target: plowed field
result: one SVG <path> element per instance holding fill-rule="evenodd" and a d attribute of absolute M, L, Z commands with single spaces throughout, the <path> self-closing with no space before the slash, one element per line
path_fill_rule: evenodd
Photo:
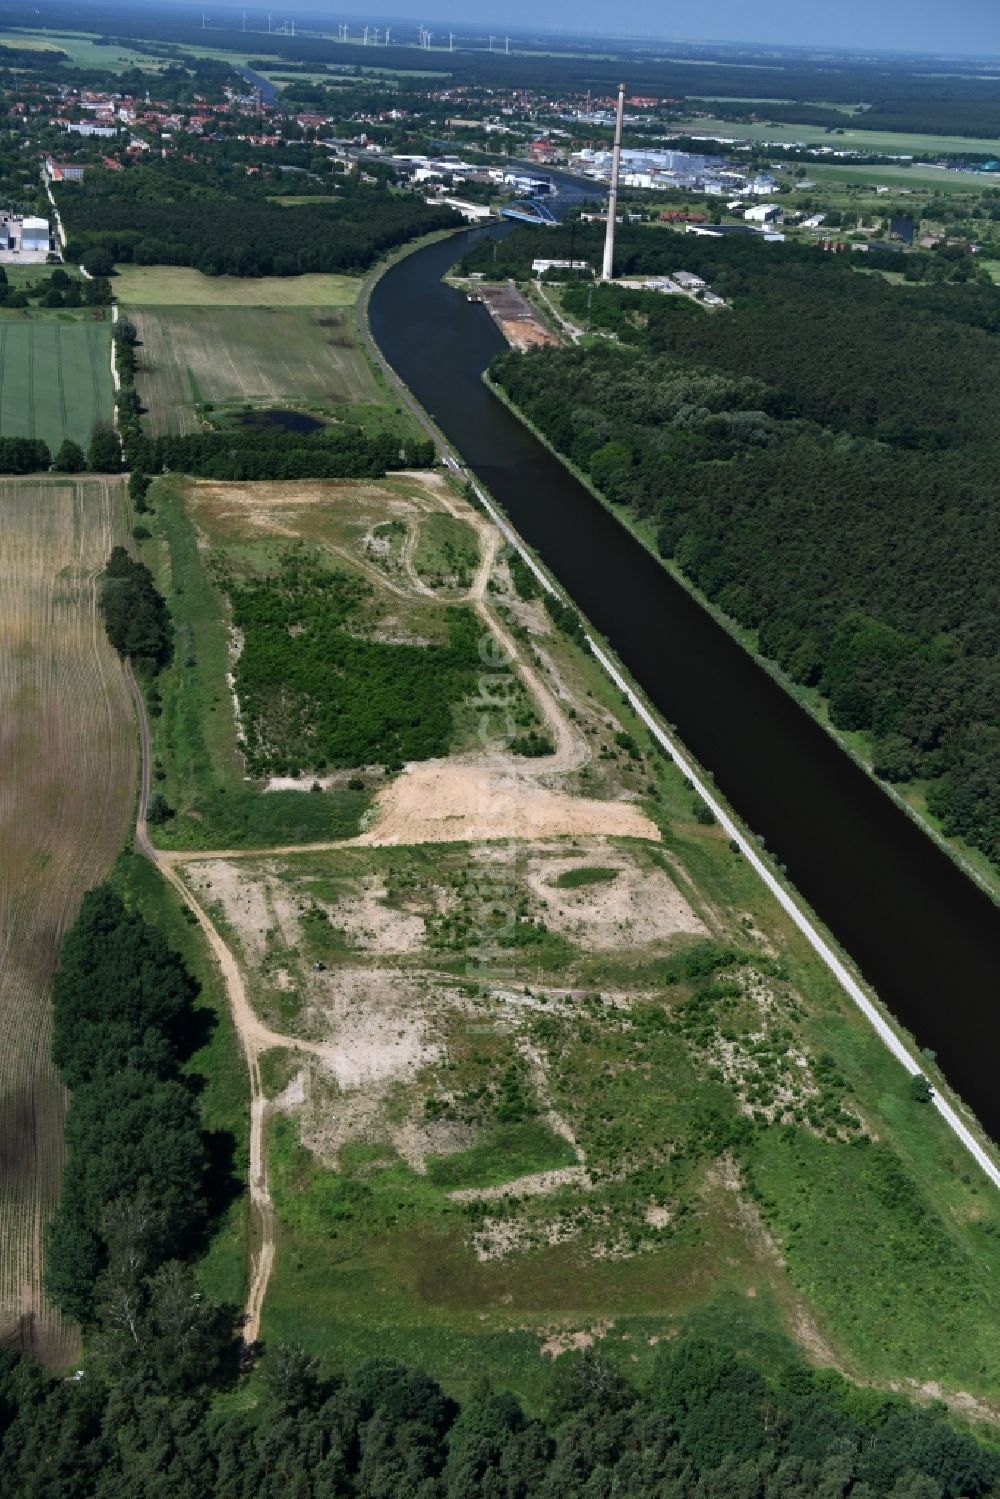
<path fill-rule="evenodd" d="M 56 1201 L 62 1160 L 63 1093 L 49 1058 L 49 986 L 62 934 L 75 915 L 82 893 L 106 875 L 126 835 L 133 803 L 135 746 L 129 694 L 120 665 L 106 638 L 96 605 L 96 583 L 112 545 L 126 532 L 124 483 L 96 479 L 0 481 L 0 858 L 0 1335 L 57 1364 L 73 1356 L 76 1336 L 46 1303 L 41 1292 L 42 1228 Z"/>

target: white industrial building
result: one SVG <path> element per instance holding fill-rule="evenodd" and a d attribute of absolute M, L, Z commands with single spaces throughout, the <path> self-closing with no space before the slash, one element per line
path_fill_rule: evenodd
<path fill-rule="evenodd" d="M 744 215 L 745 220 L 765 224 L 774 222 L 780 217 L 781 209 L 777 204 L 764 203 L 751 206 L 746 211 Z"/>
<path fill-rule="evenodd" d="M 51 250 L 51 242 L 49 221 L 40 217 L 15 215 L 9 212 L 0 211 L 0 263 L 17 263 L 36 264 L 45 262 Z"/>
<path fill-rule="evenodd" d="M 532 262 L 532 269 L 535 276 L 540 276 L 551 270 L 581 270 L 593 275 L 593 268 L 590 262 L 582 260 L 535 258 Z"/>

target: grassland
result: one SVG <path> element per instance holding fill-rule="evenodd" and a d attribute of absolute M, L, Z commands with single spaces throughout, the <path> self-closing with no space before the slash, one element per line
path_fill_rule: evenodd
<path fill-rule="evenodd" d="M 190 268 L 161 266 L 145 267 L 129 265 L 119 267 L 114 283 L 115 296 L 123 305 L 143 307 L 156 306 L 347 307 L 355 302 L 361 283 L 358 278 L 334 274 L 305 274 L 300 276 L 251 278 L 211 277 Z"/>
<path fill-rule="evenodd" d="M 64 52 L 74 66 L 106 70 L 116 73 L 123 73 L 137 67 L 155 70 L 167 67 L 169 60 L 140 48 L 133 47 L 117 41 L 103 45 L 99 43 L 99 33 L 38 30 L 32 31 L 11 28 L 0 32 L 0 44 L 41 52 Z"/>
<path fill-rule="evenodd" d="M 833 165 L 810 163 L 808 169 L 810 179 L 821 185 L 885 186 L 898 191 L 905 189 L 913 193 L 976 194 L 992 184 L 990 178 L 968 172 L 942 170 L 916 163 L 911 167 L 901 166 L 867 166 L 862 162 Z"/>
<path fill-rule="evenodd" d="M 714 118 L 695 118 L 682 123 L 695 134 L 711 134 L 729 138 L 779 143 L 827 146 L 834 150 L 854 150 L 885 155 L 942 154 L 966 155 L 970 154 L 994 156 L 1000 155 L 1000 138 L 973 139 L 964 137 L 914 133 L 885 132 L 851 129 L 848 120 L 833 133 L 823 126 L 793 123 L 737 122 Z"/>
<path fill-rule="evenodd" d="M 86 447 L 95 422 L 110 420 L 113 397 L 110 369 L 110 323 L 75 317 L 30 317 L 14 314 L 0 318 L 0 430 L 4 435 L 44 439 L 54 451 L 67 436 Z"/>
<path fill-rule="evenodd" d="M 349 312 L 338 308 L 274 307 L 170 307 L 132 311 L 141 340 L 137 386 L 153 433 L 198 431 L 203 406 L 236 412 L 245 407 L 290 407 L 307 412 L 333 415 L 350 406 L 377 404 L 380 393 L 370 366 L 355 337 Z"/>
<path fill-rule="evenodd" d="M 690 788 L 620 701 L 592 660 L 555 629 L 537 600 L 518 597 L 503 559 L 492 563 L 481 603 L 515 644 L 525 682 L 559 750 L 524 769 L 502 756 L 490 794 L 500 809 L 495 832 L 435 832 L 434 815 L 465 816 L 447 800 L 483 759 L 469 748 L 422 780 L 418 765 L 392 783 L 364 774 L 378 792 L 366 833 L 347 844 L 226 853 L 224 845 L 176 855 L 174 865 L 236 959 L 253 1012 L 269 1103 L 268 1170 L 278 1227 L 275 1261 L 260 1332 L 348 1362 L 387 1353 L 427 1366 L 461 1392 L 485 1375 L 537 1396 L 549 1354 L 594 1340 L 629 1367 L 651 1360 L 656 1342 L 686 1326 L 717 1333 L 766 1360 L 795 1339 L 815 1359 L 877 1383 L 968 1392 L 1000 1410 L 1000 1287 L 990 1265 L 1000 1215 L 934 1111 L 912 1098 L 906 1078 L 716 826 L 701 824 Z M 284 504 L 275 486 L 195 485 L 185 497 L 211 571 L 220 555 L 260 565 L 276 529 L 339 553 L 393 595 L 397 633 L 432 627 L 417 559 L 464 543 L 464 534 L 430 523 L 437 507 L 476 530 L 480 519 L 400 478 L 391 485 L 299 486 Z M 581 821 L 540 830 L 519 816 L 528 783 L 566 808 L 613 807 L 619 821 L 644 814 L 631 837 Z M 488 872 L 499 851 L 504 863 L 505 972 L 483 976 L 474 957 L 492 920 Z M 435 805 L 400 825 L 393 810 L 419 793 Z M 216 685 L 216 721 L 229 704 Z"/>
<path fill-rule="evenodd" d="M 0 1005 L 0 1332 L 56 1364 L 71 1358 L 77 1341 L 46 1304 L 41 1291 L 41 1227 L 56 1202 L 62 1157 L 63 1093 L 49 1059 L 48 987 L 62 934 L 74 918 L 81 893 L 107 874 L 125 837 L 133 805 L 134 733 L 130 698 L 118 661 L 106 640 L 96 609 L 96 580 L 114 543 L 124 540 L 126 515 L 124 484 L 95 480 L 0 481 L 0 615 L 4 623 L 0 647 Z"/>

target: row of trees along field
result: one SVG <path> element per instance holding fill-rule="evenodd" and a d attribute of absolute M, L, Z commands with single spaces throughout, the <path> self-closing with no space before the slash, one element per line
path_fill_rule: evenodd
<path fill-rule="evenodd" d="M 419 235 L 456 226 L 461 220 L 453 209 L 426 205 L 420 197 L 392 192 L 383 181 L 368 185 L 351 176 L 338 179 L 337 201 L 304 204 L 289 208 L 268 199 L 272 189 L 264 179 L 248 177 L 242 163 L 220 166 L 185 160 L 134 166 L 117 173 L 90 172 L 80 184 L 62 184 L 57 193 L 68 235 L 67 258 L 80 259 L 93 275 L 108 275 L 115 262 L 192 266 L 209 275 L 284 276 L 310 272 L 359 273 L 370 267 L 382 253 Z"/>
<path fill-rule="evenodd" d="M 22 475 L 47 471 L 51 468 L 63 473 L 79 473 L 88 468 L 95 472 L 112 472 L 120 469 L 120 451 L 117 438 L 110 428 L 99 426 L 94 429 L 86 454 L 80 445 L 71 439 L 65 439 L 54 455 L 43 439 L 16 437 L 0 437 L 0 474 Z"/>
<path fill-rule="evenodd" d="M 141 432 L 126 438 L 126 458 L 129 468 L 150 474 L 172 471 L 225 480 L 378 477 L 392 470 L 433 465 L 435 448 L 430 441 L 405 441 L 386 433 L 367 434 L 359 428 L 343 426 L 304 433 L 273 428 L 238 428 L 176 436 L 149 437 Z"/>
<path fill-rule="evenodd" d="M 501 356 L 492 372 L 508 394 L 610 500 L 655 525 L 659 549 L 735 621 L 758 632 L 759 648 L 797 682 L 820 688 L 835 726 L 869 735 L 875 769 L 888 781 L 924 783 L 929 806 L 950 834 L 961 835 L 1000 864 L 1000 617 L 995 605 L 1000 546 L 995 501 L 1000 435 L 995 393 L 1000 376 L 1000 308 L 992 290 L 975 285 L 910 288 L 856 273 L 849 261 L 814 250 L 747 239 L 715 240 L 646 231 L 623 235 L 621 270 L 700 272 L 733 307 L 711 317 L 681 298 L 608 287 L 569 287 L 563 294 L 567 313 L 615 336 L 594 346 Z M 508 240 L 500 251 L 515 261 L 523 247 Z"/>

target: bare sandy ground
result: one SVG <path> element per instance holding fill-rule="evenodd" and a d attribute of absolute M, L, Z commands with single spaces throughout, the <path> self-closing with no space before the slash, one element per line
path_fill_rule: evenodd
<path fill-rule="evenodd" d="M 353 841 L 359 845 L 384 846 L 463 841 L 471 842 L 601 834 L 658 841 L 661 835 L 652 820 L 635 804 L 570 796 L 541 786 L 529 775 L 504 767 L 494 771 L 484 764 L 463 764 L 452 761 L 429 761 L 411 766 L 379 795 L 373 827 Z"/>
<path fill-rule="evenodd" d="M 534 894 L 545 903 L 545 925 L 592 952 L 631 946 L 646 946 L 679 934 L 708 935 L 706 925 L 698 918 L 675 884 L 660 869 L 645 869 L 613 848 L 603 847 L 582 856 L 531 859 L 526 879 Z M 618 871 L 613 879 L 592 885 L 560 890 L 555 881 L 571 870 L 595 866 Z"/>

